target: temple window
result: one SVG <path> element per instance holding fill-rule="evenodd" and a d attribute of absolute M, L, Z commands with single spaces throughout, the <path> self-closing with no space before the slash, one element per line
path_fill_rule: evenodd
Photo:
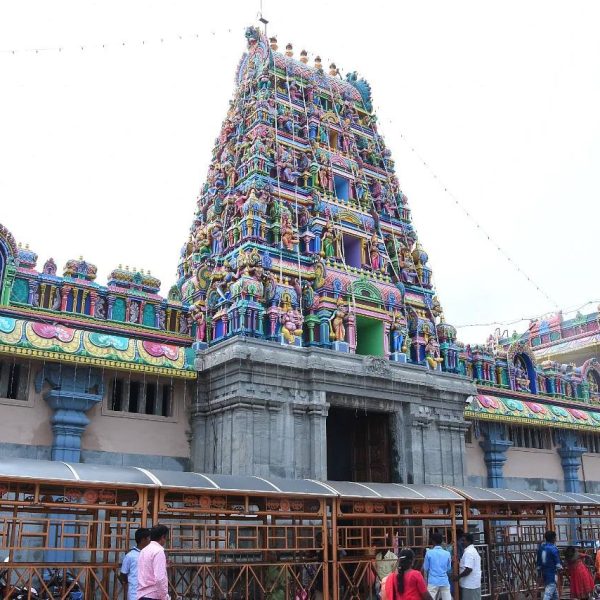
<path fill-rule="evenodd" d="M 508 439 L 512 442 L 514 447 L 521 448 L 541 449 L 548 450 L 552 449 L 552 441 L 550 431 L 542 428 L 520 426 L 514 425 L 507 426 L 508 435 Z"/>
<path fill-rule="evenodd" d="M 469 423 L 468 427 L 465 432 L 465 444 L 472 444 L 473 442 L 473 425 Z"/>
<path fill-rule="evenodd" d="M 349 198 L 349 191 L 350 189 L 349 180 L 339 175 L 334 174 L 334 182 L 335 192 L 337 199 L 347 201 Z"/>
<path fill-rule="evenodd" d="M 30 371 L 30 364 L 27 362 L 20 362 L 4 358 L 0 360 L 0 398 L 16 400 L 27 400 Z"/>
<path fill-rule="evenodd" d="M 179 310 L 172 309 L 167 311 L 168 316 L 166 330 L 173 332 L 179 332 Z"/>
<path fill-rule="evenodd" d="M 600 454 L 600 435 L 592 433 L 585 433 L 581 435 L 580 444 L 586 448 L 588 453 Z"/>
<path fill-rule="evenodd" d="M 110 382 L 107 407 L 110 411 L 166 417 L 172 417 L 172 383 L 158 379 L 153 381 L 116 377 Z"/>
<path fill-rule="evenodd" d="M 55 287 L 51 285 L 43 285 L 43 291 L 40 298 L 40 307 L 49 309 L 53 307 L 55 296 L 57 292 Z"/>
<path fill-rule="evenodd" d="M 344 233 L 342 237 L 343 239 L 344 261 L 346 265 L 350 267 L 361 268 L 362 266 L 362 243 L 360 238 L 349 234 Z"/>
<path fill-rule="evenodd" d="M 332 108 L 332 103 L 330 99 L 322 97 L 323 96 L 318 96 L 320 105 L 323 109 L 326 112 L 331 110 Z"/>

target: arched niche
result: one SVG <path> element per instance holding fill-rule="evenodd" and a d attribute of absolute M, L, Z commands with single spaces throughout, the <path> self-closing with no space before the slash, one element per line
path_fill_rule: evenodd
<path fill-rule="evenodd" d="M 1 224 L 0 225 L 0 293 L 4 286 L 7 269 L 8 265 L 13 264 L 18 254 L 18 250 L 14 238 L 8 229 Z"/>
<path fill-rule="evenodd" d="M 515 387 L 517 391 L 526 392 L 530 392 L 533 394 L 537 394 L 538 390 L 537 383 L 537 375 L 534 362 L 528 352 L 516 352 L 512 358 L 513 367 L 515 382 Z"/>

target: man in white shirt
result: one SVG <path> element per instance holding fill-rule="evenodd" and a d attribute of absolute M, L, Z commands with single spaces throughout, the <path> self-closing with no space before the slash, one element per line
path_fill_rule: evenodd
<path fill-rule="evenodd" d="M 461 590 L 461 600 L 481 600 L 481 558 L 477 550 L 474 545 L 474 539 L 471 533 L 464 534 L 465 548 L 459 564 L 459 570 L 458 579 Z"/>
<path fill-rule="evenodd" d="M 122 583 L 127 586 L 127 600 L 137 600 L 137 589 L 138 585 L 137 574 L 138 559 L 142 549 L 150 543 L 150 530 L 146 528 L 139 528 L 135 533 L 135 540 L 137 545 L 131 551 L 126 554 L 121 567 L 119 577 Z"/>

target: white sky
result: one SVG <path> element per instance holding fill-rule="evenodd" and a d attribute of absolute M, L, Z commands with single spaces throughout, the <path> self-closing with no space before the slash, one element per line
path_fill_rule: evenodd
<path fill-rule="evenodd" d="M 277 34 L 281 48 L 290 40 L 298 56 L 302 48 L 336 63 L 344 73 L 355 69 L 371 83 L 381 129 L 396 161 L 398 175 L 413 212 L 415 226 L 429 255 L 438 293 L 448 321 L 456 325 L 509 320 L 553 310 L 553 306 L 510 265 L 462 213 L 401 138 L 401 132 L 463 204 L 527 273 L 564 309 L 599 299 L 597 248 L 600 194 L 600 4 L 595 1 L 383 1 L 263 0 L 270 34 Z M 255 22 L 260 1 L 112 0 L 92 1 L 2 0 L 0 8 L 0 221 L 39 254 L 39 264 L 52 255 L 59 265 L 80 255 L 98 265 L 101 283 L 118 263 L 148 269 L 162 280 L 164 294 L 172 284 L 180 248 L 187 236 L 197 193 L 205 177 L 211 150 L 232 93 L 235 69 L 245 46 L 244 27 Z M 481 341 L 494 327 L 460 329 L 462 341 Z M 61 46 L 64 51 L 24 52 L 18 50 Z"/>

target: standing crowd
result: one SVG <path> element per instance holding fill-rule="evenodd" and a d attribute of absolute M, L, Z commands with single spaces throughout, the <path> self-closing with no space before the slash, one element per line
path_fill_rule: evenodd
<path fill-rule="evenodd" d="M 452 600 L 453 583 L 458 582 L 460 590 L 460 600 L 481 600 L 482 571 L 480 554 L 474 544 L 474 535 L 470 533 L 461 533 L 457 541 L 458 572 L 453 574 L 453 546 L 449 544 L 444 545 L 442 533 L 434 532 L 431 537 L 431 546 L 426 552 L 421 571 L 414 568 L 415 554 L 411 548 L 403 548 L 397 557 L 391 550 L 377 552 L 375 556 L 373 586 L 377 597 L 383 600 Z M 136 546 L 125 555 L 119 576 L 127 591 L 127 600 L 169 600 L 169 591 L 166 556 L 164 549 L 169 533 L 168 527 L 159 524 L 149 529 L 140 527 L 135 534 Z M 570 597 L 574 600 L 588 600 L 594 589 L 594 579 L 576 547 L 568 546 L 564 553 L 564 567 L 556 543 L 556 532 L 548 531 L 537 551 L 537 568 L 539 577 L 544 589 L 543 600 L 560 600 L 560 576 L 564 571 L 569 575 Z M 596 569 L 600 574 L 600 549 L 596 555 Z"/>
<path fill-rule="evenodd" d="M 120 569 L 120 578 L 127 590 L 127 600 L 169 600 L 167 562 L 164 547 L 168 538 L 169 529 L 163 525 L 156 525 L 150 529 L 144 528 L 138 529 L 135 534 L 136 546 L 126 554 Z"/>
<path fill-rule="evenodd" d="M 442 533 L 434 532 L 431 537 L 432 545 L 426 552 L 423 564 L 422 572 L 414 568 L 415 554 L 411 548 L 405 548 L 400 551 L 397 561 L 397 570 L 391 572 L 381 580 L 381 600 L 452 600 L 453 582 L 458 582 L 461 600 L 480 600 L 482 575 L 481 558 L 474 544 L 474 537 L 472 533 L 461 534 L 458 540 L 458 552 L 459 566 L 457 575 L 453 576 L 452 561 L 453 549 L 451 545 L 444 547 Z"/>
<path fill-rule="evenodd" d="M 556 533 L 548 530 L 545 534 L 545 540 L 539 545 L 537 553 L 537 564 L 538 574 L 544 589 L 543 600 L 557 600 L 561 597 L 560 590 L 563 574 L 567 573 L 569 580 L 570 598 L 574 600 L 588 600 L 595 587 L 594 578 L 585 563 L 577 547 L 569 545 L 564 552 L 565 564 L 562 564 L 559 551 L 556 545 Z M 596 566 L 596 574 L 600 573 L 600 551 L 597 551 L 595 560 Z"/>

